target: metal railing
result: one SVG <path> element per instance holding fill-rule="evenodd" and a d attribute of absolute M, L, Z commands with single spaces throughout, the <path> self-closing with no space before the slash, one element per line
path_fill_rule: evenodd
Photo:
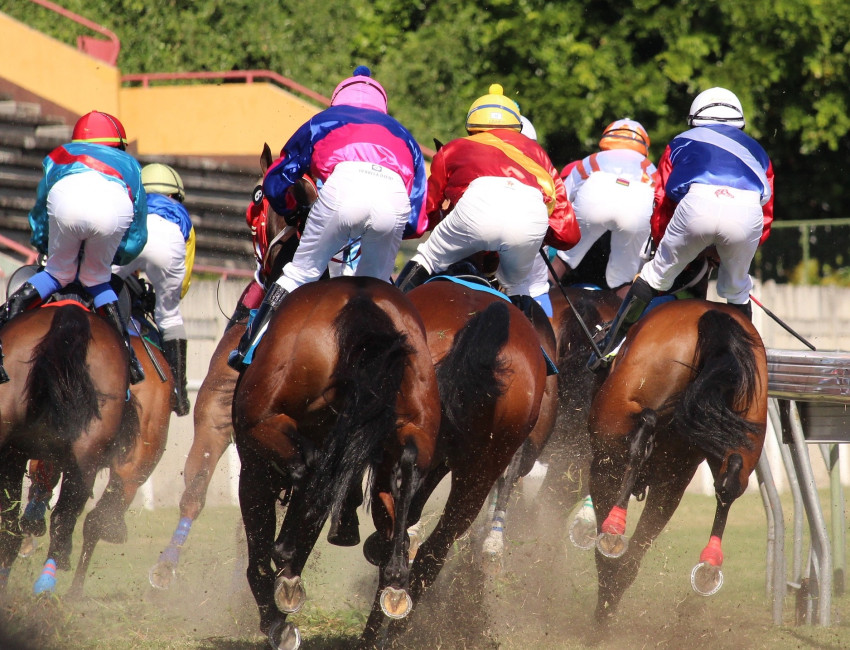
<path fill-rule="evenodd" d="M 30 0 L 30 1 L 69 19 L 105 37 L 106 41 L 88 36 L 78 36 L 77 43 L 77 48 L 81 51 L 105 62 L 112 67 L 116 64 L 121 46 L 120 41 L 115 33 L 102 26 L 48 0 Z"/>

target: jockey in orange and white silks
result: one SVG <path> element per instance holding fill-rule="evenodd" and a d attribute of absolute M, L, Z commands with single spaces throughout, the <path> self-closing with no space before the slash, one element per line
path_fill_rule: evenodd
<path fill-rule="evenodd" d="M 611 231 L 611 248 L 606 270 L 606 280 L 609 289 L 615 289 L 631 283 L 643 264 L 640 254 L 650 234 L 650 219 L 653 208 L 656 168 L 648 158 L 649 136 L 641 124 L 628 118 L 613 122 L 606 127 L 599 142 L 600 150 L 571 165 L 571 171 L 563 178 L 568 197 L 573 206 L 582 235 L 579 243 L 568 251 L 558 252 L 558 257 L 571 268 L 576 269 L 596 241 L 606 232 Z"/>
<path fill-rule="evenodd" d="M 530 296 L 530 278 L 533 265 L 541 245 L 545 243 L 558 249 L 568 249 L 579 241 L 580 233 L 562 181 L 543 148 L 534 140 L 521 133 L 522 124 L 516 103 L 504 95 L 501 85 L 492 84 L 488 93 L 475 101 L 467 114 L 466 125 L 469 136 L 453 140 L 442 147 L 433 158 L 428 186 L 427 211 L 430 227 L 435 226 L 429 238 L 417 247 L 417 252 L 399 275 L 396 284 L 405 292 L 425 281 L 429 275 L 443 271 L 452 264 L 480 251 L 498 251 L 500 258 L 499 272 L 503 291 L 518 304 Z"/>

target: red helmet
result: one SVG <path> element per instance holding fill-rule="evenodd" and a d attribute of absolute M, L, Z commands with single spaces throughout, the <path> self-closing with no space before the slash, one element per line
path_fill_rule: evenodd
<path fill-rule="evenodd" d="M 631 149 L 647 157 L 650 140 L 646 131 L 639 122 L 629 119 L 622 119 L 609 124 L 604 131 L 599 142 L 600 149 L 604 150 L 615 149 Z"/>
<path fill-rule="evenodd" d="M 115 117 L 107 113 L 98 111 L 93 111 L 81 117 L 76 123 L 72 135 L 72 142 L 83 142 L 106 145 L 124 150 L 127 145 L 126 131 L 120 121 Z"/>

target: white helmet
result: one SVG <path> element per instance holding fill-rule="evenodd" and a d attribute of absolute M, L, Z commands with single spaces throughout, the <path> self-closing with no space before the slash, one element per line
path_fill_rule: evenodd
<path fill-rule="evenodd" d="M 535 128 L 529 119 L 521 115 L 520 119 L 522 126 L 520 133 L 533 140 L 537 141 L 537 136 Z"/>
<path fill-rule="evenodd" d="M 710 124 L 724 124 L 743 129 L 745 125 L 745 120 L 740 101 L 735 94 L 725 88 L 715 87 L 702 92 L 693 100 L 688 117 L 688 126 L 702 126 Z"/>

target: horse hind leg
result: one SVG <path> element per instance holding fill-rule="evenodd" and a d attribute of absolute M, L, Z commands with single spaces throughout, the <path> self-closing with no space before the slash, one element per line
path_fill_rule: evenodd
<path fill-rule="evenodd" d="M 646 503 L 627 550 L 620 558 L 605 557 L 601 552 L 596 552 L 596 563 L 598 579 L 598 598 L 595 616 L 597 621 L 606 622 L 613 616 L 625 591 L 635 581 L 642 558 L 669 521 L 676 509 L 699 464 L 692 464 L 670 473 L 669 468 L 657 467 L 657 473 L 666 478 L 651 480 L 648 489 Z"/>
<path fill-rule="evenodd" d="M 5 592 L 12 565 L 19 552 L 23 539 L 20 527 L 20 504 L 22 493 L 22 483 L 25 472 L 27 458 L 24 455 L 7 449 L 0 457 L 0 512 L 4 513 L 0 521 L 0 596 Z"/>
<path fill-rule="evenodd" d="M 632 435 L 629 445 L 625 471 L 616 500 L 602 524 L 596 542 L 597 550 L 607 557 L 616 558 L 624 554 L 628 546 L 628 539 L 625 535 L 627 508 L 640 470 L 653 450 L 657 415 L 653 410 L 644 409 L 639 416 L 639 425 Z"/>
<path fill-rule="evenodd" d="M 736 453 L 729 456 L 725 471 L 721 472 L 715 484 L 716 499 L 717 503 L 709 542 L 700 554 L 699 562 L 693 569 L 691 573 L 691 584 L 694 591 L 699 595 L 710 596 L 718 592 L 723 584 L 723 574 L 721 568 L 723 560 L 721 542 L 732 503 L 744 491 L 739 479 L 743 466 L 743 458 Z"/>
<path fill-rule="evenodd" d="M 520 477 L 525 461 L 525 454 L 529 454 L 530 443 L 526 440 L 514 455 L 505 471 L 496 482 L 492 491 L 493 501 L 492 511 L 488 518 L 489 528 L 482 544 L 483 564 L 486 572 L 496 574 L 500 571 L 504 550 L 504 529 L 508 506 L 514 489 Z"/>

